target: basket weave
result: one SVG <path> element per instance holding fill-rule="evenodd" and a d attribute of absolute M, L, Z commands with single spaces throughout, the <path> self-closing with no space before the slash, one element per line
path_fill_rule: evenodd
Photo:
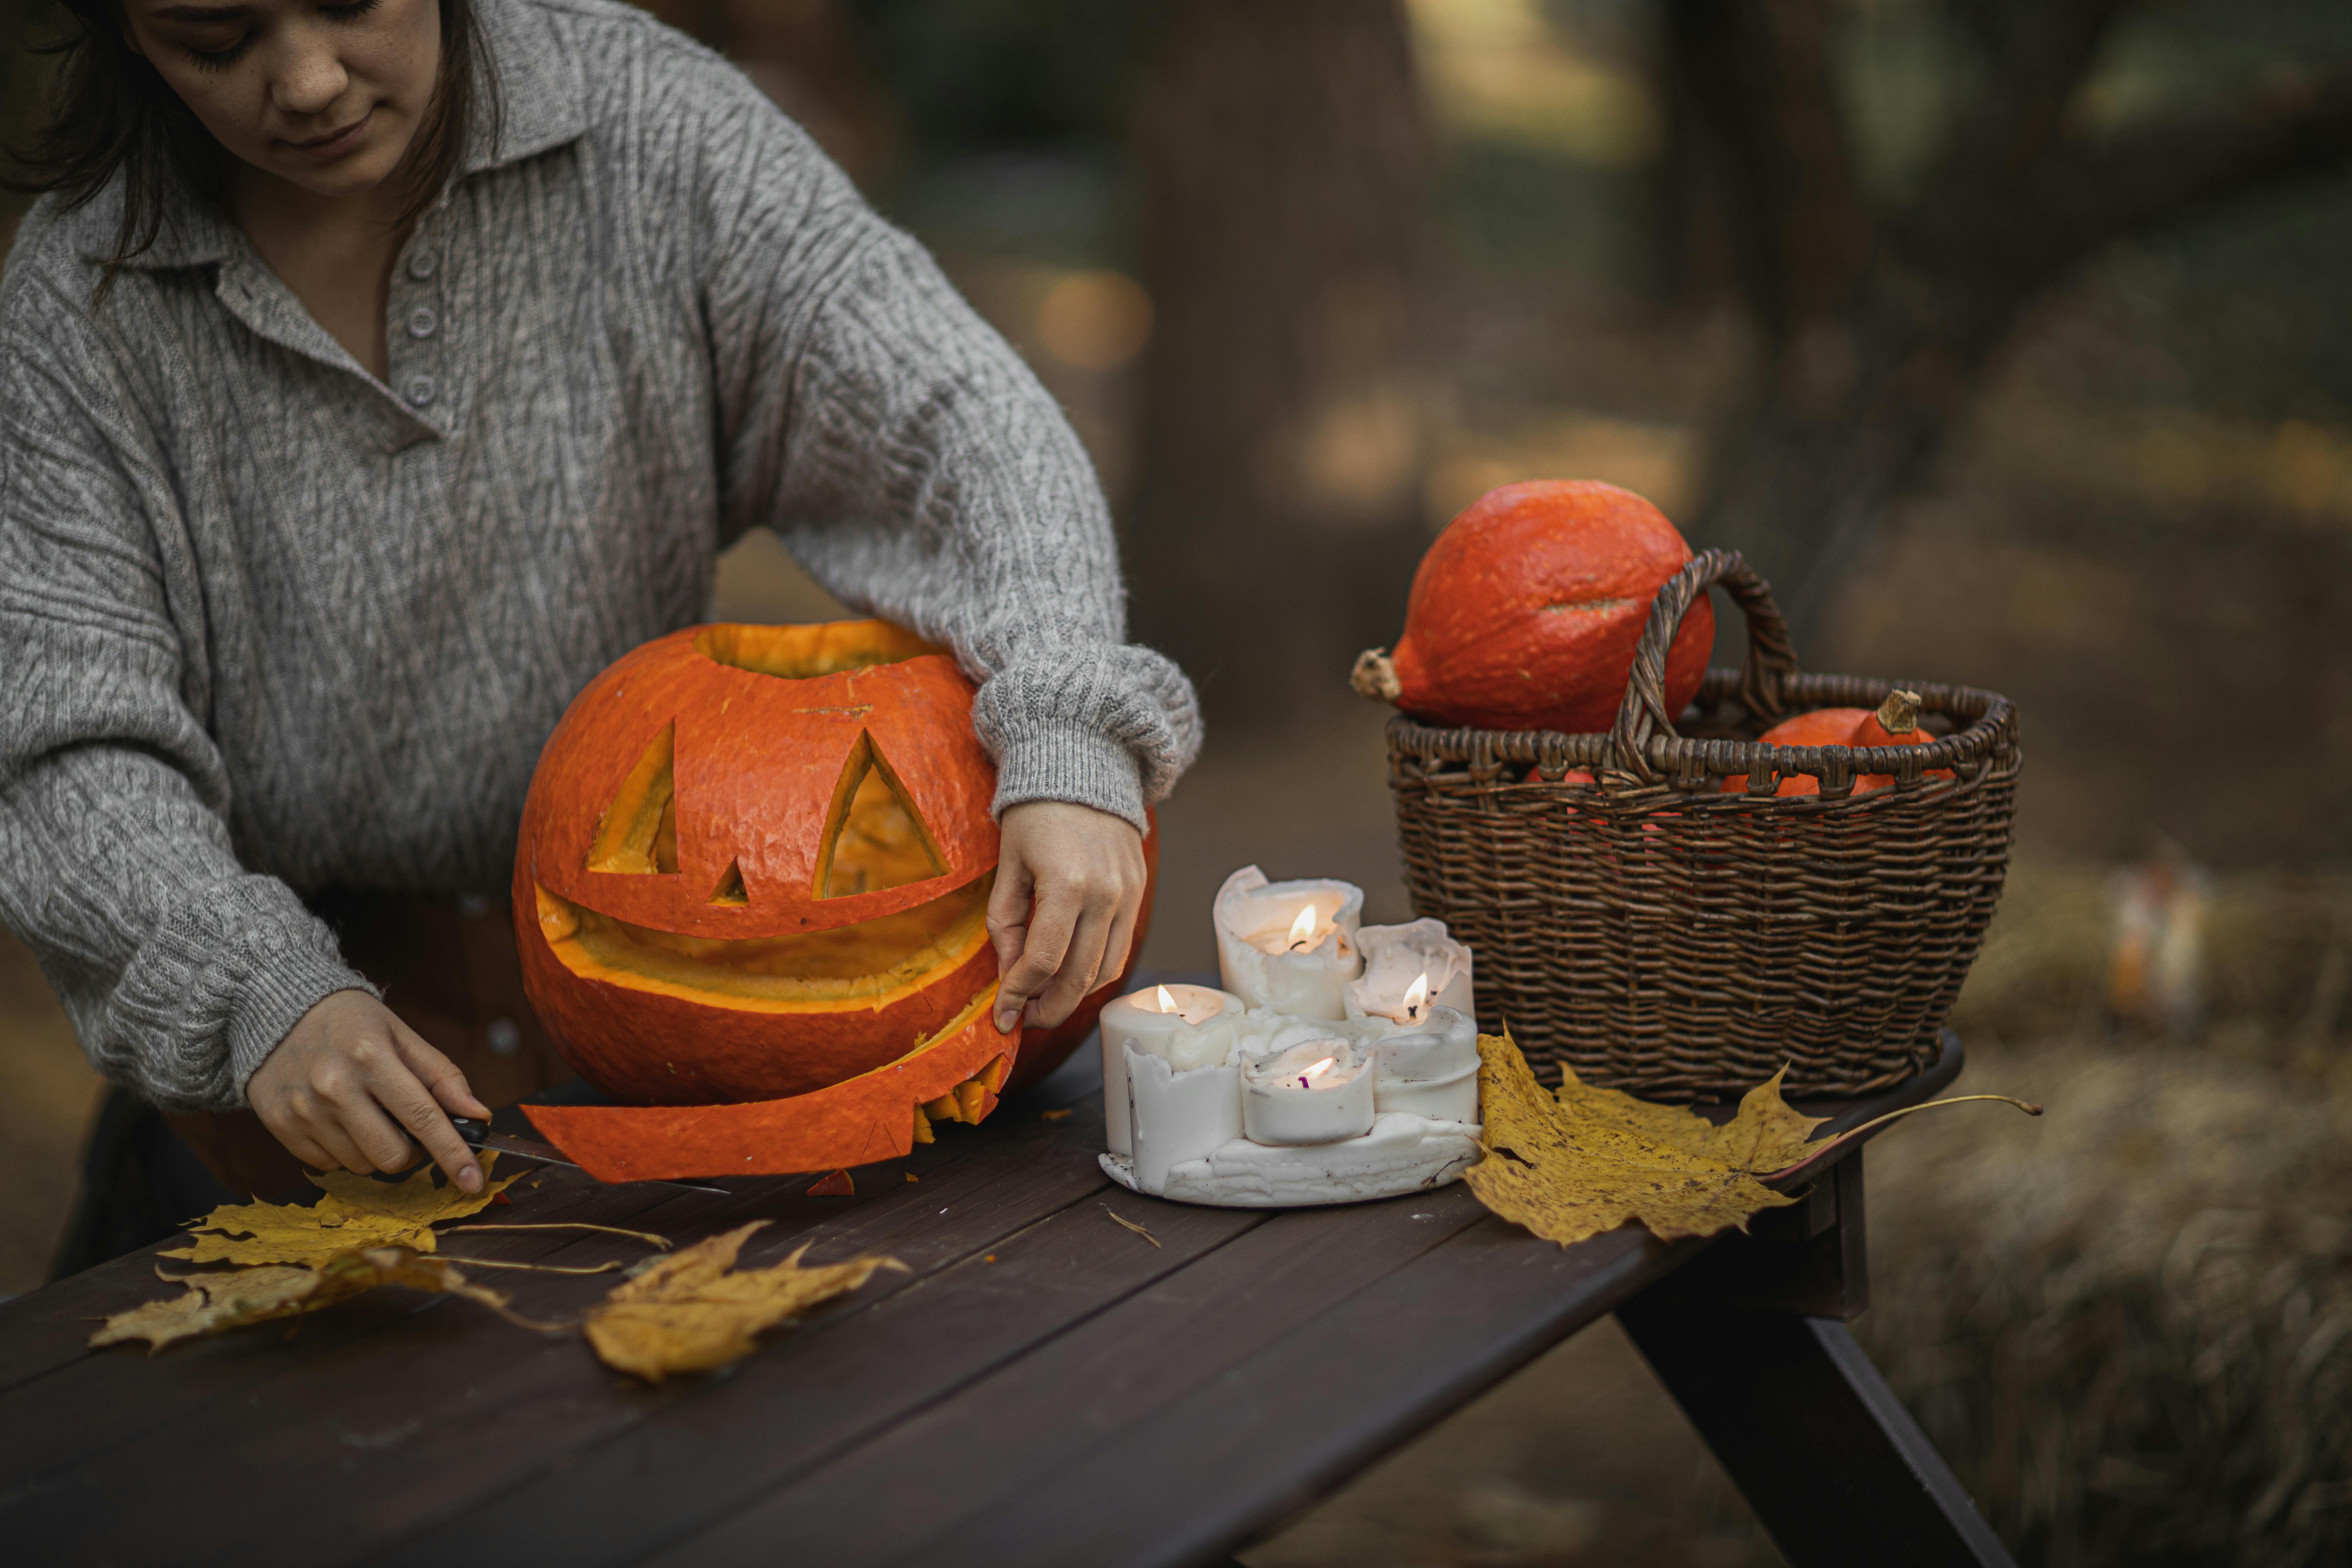
<path fill-rule="evenodd" d="M 1937 1055 L 1938 1032 L 1977 952 L 2005 879 L 2019 762 L 2015 712 L 2006 698 L 1971 689 L 1800 673 L 1784 623 L 1763 581 L 1733 552 L 1706 551 L 1660 590 L 1635 655 L 1623 709 L 1606 735 L 1433 728 L 1401 714 L 1389 724 L 1391 781 L 1414 912 L 1441 919 L 1475 951 L 1476 1005 L 1484 1027 L 1508 1026 L 1533 1064 L 1570 1063 L 1585 1080 L 1667 1100 L 1738 1095 L 1787 1065 L 1789 1091 L 1844 1096 L 1879 1090 L 1922 1070 Z M 1763 747 L 1750 738 L 1785 716 L 1823 705 L 1874 708 L 1899 684 L 1920 694 L 1922 721 L 1939 717 L 1954 732 L 1926 746 L 1870 749 Z M 1746 615 L 1749 647 L 1743 669 L 1710 671 L 1679 736 L 1663 708 L 1664 656 L 1688 606 L 1710 586 L 1720 586 Z M 1777 797 L 1779 779 L 1801 773 L 1820 779 L 1819 795 Z M 1853 794 L 1860 773 L 1894 774 L 1894 788 Z M 1725 778 L 1745 773 L 1746 793 L 1720 794 Z M 1572 768 L 1597 775 L 1591 784 L 1566 782 Z"/>

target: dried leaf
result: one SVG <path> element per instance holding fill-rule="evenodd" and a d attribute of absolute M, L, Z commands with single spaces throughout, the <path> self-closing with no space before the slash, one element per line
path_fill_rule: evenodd
<path fill-rule="evenodd" d="M 1127 1219 L 1109 1209 L 1104 1204 L 1103 1210 L 1115 1223 L 1142 1237 L 1156 1247 L 1162 1246 L 1145 1226 Z"/>
<path fill-rule="evenodd" d="M 1570 1071 L 1557 1095 L 1544 1091 L 1515 1043 L 1507 1036 L 1480 1036 L 1480 1079 L 1486 1158 L 1465 1173 L 1464 1180 L 1490 1210 L 1564 1246 L 1638 1220 L 1662 1238 L 1705 1236 L 1745 1224 L 1756 1212 L 1795 1201 L 1764 1187 L 1757 1178 L 1797 1163 L 1818 1120 L 1800 1116 L 1780 1100 L 1778 1077 L 1748 1094 L 1736 1118 L 1719 1128 L 1679 1108 L 1646 1104 L 1623 1094 L 1585 1085 Z"/>
<path fill-rule="evenodd" d="M 351 1250 L 325 1260 L 317 1268 L 270 1265 L 212 1274 L 164 1278 L 189 1287 L 180 1298 L 149 1302 L 110 1318 L 89 1342 L 93 1347 L 136 1339 L 148 1340 L 152 1353 L 177 1340 L 218 1332 L 226 1329 L 320 1310 L 385 1284 L 467 1297 L 524 1326 L 541 1328 L 506 1310 L 507 1296 L 471 1283 L 447 1260 L 423 1257 L 412 1248 L 396 1247 Z"/>
<path fill-rule="evenodd" d="M 481 1191 L 469 1195 L 452 1184 L 434 1184 L 434 1167 L 425 1164 L 403 1182 L 388 1183 L 342 1171 L 308 1177 L 327 1194 L 311 1206 L 259 1203 L 219 1205 L 196 1224 L 191 1245 L 161 1255 L 198 1263 L 225 1261 L 243 1265 L 289 1263 L 315 1265 L 355 1249 L 394 1245 L 429 1253 L 438 1247 L 431 1225 L 479 1212 L 525 1172 L 499 1181 L 488 1179 L 496 1152 L 485 1151 L 480 1157 L 487 1182 Z"/>
<path fill-rule="evenodd" d="M 862 1286 L 878 1268 L 904 1269 L 895 1258 L 866 1258 L 830 1266 L 801 1268 L 804 1247 L 770 1268 L 730 1273 L 744 1240 L 767 1222 L 755 1221 L 666 1257 L 617 1287 L 589 1313 L 585 1332 L 594 1351 L 608 1365 L 655 1383 L 673 1373 L 712 1370 L 751 1352 L 759 1332 Z"/>

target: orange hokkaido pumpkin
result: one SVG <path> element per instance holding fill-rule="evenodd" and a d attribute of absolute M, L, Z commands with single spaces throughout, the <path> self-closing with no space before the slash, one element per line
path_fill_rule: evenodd
<path fill-rule="evenodd" d="M 1891 693 L 1877 711 L 1842 707 L 1811 710 L 1783 721 L 1759 737 L 1759 743 L 1792 747 L 1849 747 L 1861 748 L 1926 745 L 1936 738 L 1916 726 L 1919 700 L 1916 693 L 1899 690 Z M 1783 797 L 1819 795 L 1820 780 L 1811 774 L 1784 775 L 1774 794 Z M 1858 776 L 1853 790 L 1857 795 L 1894 786 L 1893 774 L 1875 773 Z M 1723 794 L 1744 793 L 1749 775 L 1727 777 L 1720 787 Z M 1934 780 L 1955 777 L 1951 770 L 1931 769 L 1924 776 Z"/>
<path fill-rule="evenodd" d="M 1587 734 L 1610 729 L 1622 702 L 1634 649 L 1658 589 L 1691 559 L 1691 551 L 1670 521 L 1653 504 L 1627 490 L 1595 481 L 1535 481 L 1497 488 L 1454 518 L 1425 554 L 1412 584 L 1403 634 L 1391 655 L 1375 648 L 1360 658 L 1352 681 L 1359 691 L 1435 723 L 1507 730 L 1542 729 Z M 1678 714 L 1697 691 L 1713 645 L 1713 608 L 1703 595 L 1689 610 L 1669 651 L 1664 683 L 1668 710 Z"/>
<path fill-rule="evenodd" d="M 998 972 L 984 918 L 998 854 L 993 765 L 971 729 L 971 686 L 947 653 L 883 622 L 788 626 L 707 626 L 660 637 L 618 660 L 576 698 L 541 754 L 526 803 L 513 891 L 527 991 L 551 1039 L 581 1075 L 625 1105 L 709 1108 L 727 1102 L 792 1101 L 749 1122 L 788 1142 L 733 1169 L 818 1169 L 856 1163 L 871 1118 L 893 1129 L 897 1152 L 929 1135 L 914 1108 L 982 1078 L 961 1109 L 982 1112 L 1007 1084 L 1039 1076 L 1078 1041 L 1125 976 L 1099 988 L 1061 1029 L 1030 1029 L 1017 1049 L 974 1005 L 992 994 Z M 811 1142 L 814 1118 L 858 1121 Z M 624 1133 L 646 1119 L 634 1111 L 611 1123 Z"/>

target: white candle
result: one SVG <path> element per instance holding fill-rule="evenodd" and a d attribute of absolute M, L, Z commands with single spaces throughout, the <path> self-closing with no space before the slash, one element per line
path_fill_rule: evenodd
<path fill-rule="evenodd" d="M 1379 1016 L 1414 1028 L 1438 1006 L 1452 1007 L 1475 1022 L 1471 950 L 1450 937 L 1443 921 L 1424 919 L 1401 925 L 1360 927 L 1356 938 L 1365 963 L 1363 974 L 1344 987 L 1342 1000 L 1348 1018 Z"/>
<path fill-rule="evenodd" d="M 1354 938 L 1361 917 L 1363 891 L 1352 884 L 1326 879 L 1270 883 L 1256 866 L 1236 870 L 1221 888 L 1213 909 L 1223 985 L 1249 1005 L 1293 1016 L 1339 1021 L 1349 1016 L 1341 995 L 1344 986 L 1360 972 L 1362 959 Z"/>
<path fill-rule="evenodd" d="M 1439 1007 L 1421 1027 L 1388 1035 L 1370 1047 L 1375 1065 L 1375 1101 L 1378 1113 L 1403 1112 L 1433 1121 L 1475 1124 L 1479 1121 L 1478 1053 L 1475 1026 L 1466 1016 L 1452 1007 Z"/>
<path fill-rule="evenodd" d="M 1207 986 L 1178 984 L 1151 987 L 1114 1000 L 1104 1006 L 1099 1020 L 1104 1068 L 1107 1143 L 1113 1153 L 1133 1156 L 1125 1047 L 1129 1045 L 1163 1060 L 1178 1072 L 1223 1064 L 1231 1058 L 1235 1029 L 1245 1008 L 1241 997 Z"/>
<path fill-rule="evenodd" d="M 1243 1121 L 1235 1067 L 1224 1064 L 1202 1066 L 1179 1071 L 1161 1057 L 1129 1045 L 1121 1047 L 1132 1130 L 1132 1157 L 1137 1184 L 1147 1193 L 1164 1193 L 1171 1168 L 1191 1161 L 1204 1159 L 1215 1149 L 1242 1136 Z"/>
<path fill-rule="evenodd" d="M 1263 1145 L 1286 1146 L 1329 1143 L 1370 1131 L 1375 1115 L 1374 1078 L 1370 1060 L 1347 1040 L 1334 1037 L 1300 1041 L 1265 1056 L 1244 1058 L 1240 1068 L 1244 1124 L 1250 1141 Z"/>

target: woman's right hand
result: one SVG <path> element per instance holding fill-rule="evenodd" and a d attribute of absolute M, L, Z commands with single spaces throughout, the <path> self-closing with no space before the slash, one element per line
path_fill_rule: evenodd
<path fill-rule="evenodd" d="M 478 1192 L 484 1181 L 478 1162 L 449 1121 L 449 1113 L 485 1120 L 492 1113 L 472 1095 L 462 1071 L 375 999 L 361 990 L 333 992 L 307 1011 L 248 1079 L 247 1100 L 270 1133 L 299 1159 L 315 1168 L 391 1173 L 407 1169 L 416 1159 L 412 1135 L 464 1192 Z"/>

